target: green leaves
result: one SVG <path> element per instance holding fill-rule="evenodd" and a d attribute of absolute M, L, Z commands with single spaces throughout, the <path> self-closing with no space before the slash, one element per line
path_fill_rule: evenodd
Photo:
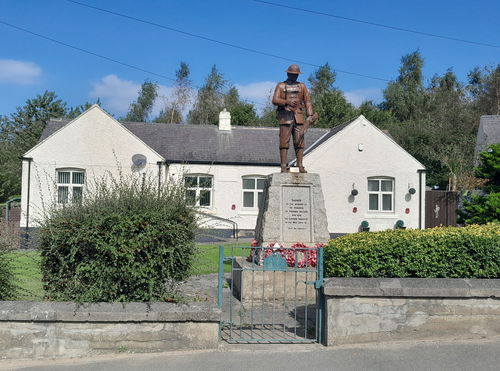
<path fill-rule="evenodd" d="M 115 301 L 161 301 L 174 296 L 173 289 L 166 283 L 182 280 L 188 277 L 195 254 L 194 238 L 196 227 L 194 210 L 185 204 L 184 189 L 179 184 L 171 183 L 158 192 L 154 180 L 143 182 L 130 179 L 116 182 L 110 186 L 104 182 L 96 186 L 92 194 L 79 204 L 53 210 L 41 231 L 41 251 L 44 288 L 51 299 L 84 302 Z"/>
<path fill-rule="evenodd" d="M 486 225 L 474 225 L 462 228 L 451 227 L 422 230 L 390 230 L 381 232 L 363 233 L 358 233 L 331 240 L 329 244 L 325 249 L 325 276 L 330 277 L 430 277 L 453 278 L 500 278 L 500 223 L 491 223 Z"/>

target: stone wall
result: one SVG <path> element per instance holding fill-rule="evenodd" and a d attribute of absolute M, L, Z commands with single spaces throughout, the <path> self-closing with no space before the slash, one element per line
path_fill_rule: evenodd
<path fill-rule="evenodd" d="M 376 278 L 331 278 L 326 280 L 324 290 L 326 302 L 325 315 L 326 345 L 400 340 L 443 339 L 460 339 L 500 335 L 500 279 L 483 280 L 477 279 L 431 279 L 409 278 L 398 279 Z"/>
<path fill-rule="evenodd" d="M 95 354 L 122 352 L 152 352 L 194 349 L 216 349 L 218 345 L 218 325 L 220 318 L 220 311 L 213 305 L 205 303 L 182 305 L 170 303 L 154 303 L 150 305 L 143 303 L 104 303 L 79 306 L 73 303 L 35 302 L 0 302 L 0 358 L 42 358 L 77 357 Z"/>

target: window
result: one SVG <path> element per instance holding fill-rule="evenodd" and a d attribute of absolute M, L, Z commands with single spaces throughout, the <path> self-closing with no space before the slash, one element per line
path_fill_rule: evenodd
<path fill-rule="evenodd" d="M 368 179 L 369 210 L 369 211 L 373 211 L 392 212 L 394 209 L 394 179 Z"/>
<path fill-rule="evenodd" d="M 71 169 L 63 169 L 61 170 L 57 170 L 57 203 L 61 204 L 72 203 L 77 203 L 81 202 L 83 195 L 83 188 L 85 180 L 85 173 L 83 170 Z"/>
<path fill-rule="evenodd" d="M 213 177 L 209 175 L 188 175 L 184 178 L 186 189 L 186 195 L 189 202 L 193 205 L 197 206 L 208 207 L 212 206 L 212 197 L 213 181 Z"/>
<path fill-rule="evenodd" d="M 253 209 L 257 209 L 261 207 L 262 201 L 263 191 L 265 183 L 265 177 L 257 177 L 246 177 L 242 179 L 243 197 L 243 208 Z"/>

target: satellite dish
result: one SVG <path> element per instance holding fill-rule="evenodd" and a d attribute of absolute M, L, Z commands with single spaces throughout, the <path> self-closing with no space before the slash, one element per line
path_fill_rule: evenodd
<path fill-rule="evenodd" d="M 139 154 L 134 154 L 132 157 L 132 161 L 134 166 L 137 168 L 142 168 L 146 165 L 147 161 L 147 159 L 145 155 Z"/>

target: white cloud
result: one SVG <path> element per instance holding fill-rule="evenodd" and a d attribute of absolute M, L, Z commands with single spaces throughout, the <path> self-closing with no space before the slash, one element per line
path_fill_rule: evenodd
<path fill-rule="evenodd" d="M 25 85 L 33 84 L 37 83 L 42 72 L 42 69 L 33 62 L 22 61 L 7 59 L 0 59 L 0 83 L 12 83 L 16 84 Z"/>
<path fill-rule="evenodd" d="M 254 105 L 258 111 L 262 110 L 269 101 L 269 99 L 273 92 L 277 82 L 265 81 L 262 82 L 257 82 L 244 85 L 238 84 L 235 85 L 239 92 L 241 98 L 249 100 L 253 103 L 258 103 Z"/>
<path fill-rule="evenodd" d="M 124 80 L 113 74 L 102 77 L 98 82 L 93 84 L 93 88 L 89 94 L 90 97 L 94 99 L 100 98 L 105 108 L 111 112 L 118 116 L 124 116 L 127 112 L 131 103 L 136 100 L 142 83 L 129 80 Z M 156 100 L 152 112 L 151 117 L 155 117 L 165 105 L 172 92 L 172 88 L 163 85 L 159 85 L 158 94 L 159 96 Z"/>
<path fill-rule="evenodd" d="M 343 93 L 348 101 L 357 107 L 365 101 L 371 100 L 375 103 L 381 102 L 382 98 L 382 90 L 377 88 L 367 88 L 363 89 L 359 89 Z"/>

